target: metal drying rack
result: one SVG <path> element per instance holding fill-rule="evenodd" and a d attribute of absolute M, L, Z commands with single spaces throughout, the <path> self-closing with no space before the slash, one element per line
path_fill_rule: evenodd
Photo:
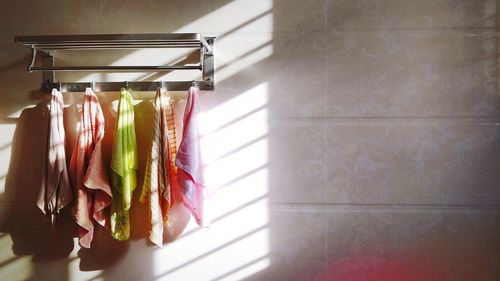
<path fill-rule="evenodd" d="M 214 90 L 214 37 L 204 37 L 197 33 L 163 33 L 159 34 L 105 34 L 83 35 L 57 35 L 35 36 L 15 36 L 15 43 L 32 49 L 32 57 L 27 72 L 39 71 L 43 72 L 42 88 L 49 90 L 56 87 L 63 92 L 76 92 L 85 91 L 85 88 L 90 87 L 96 92 L 119 91 L 122 86 L 138 91 L 151 91 L 159 87 L 164 87 L 170 91 L 181 91 L 188 90 L 192 85 L 196 85 L 201 90 Z M 54 66 L 54 56 L 56 50 L 123 49 L 142 49 L 145 48 L 199 48 L 200 56 L 199 63 L 195 65 L 138 66 Z M 126 72 L 160 72 L 177 70 L 200 70 L 202 74 L 202 80 L 198 81 L 135 81 L 113 82 L 56 82 L 55 72 L 66 71 Z M 41 52 L 41 66 L 36 66 L 38 52 Z"/>

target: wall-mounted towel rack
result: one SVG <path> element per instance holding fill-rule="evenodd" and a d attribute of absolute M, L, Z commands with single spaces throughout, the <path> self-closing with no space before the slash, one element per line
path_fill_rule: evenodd
<path fill-rule="evenodd" d="M 205 37 L 195 33 L 164 33 L 160 34 L 104 34 L 82 35 L 59 35 L 37 36 L 15 36 L 15 42 L 32 49 L 32 58 L 27 69 L 29 72 L 36 71 L 43 71 L 42 87 L 46 89 L 57 88 L 64 92 L 73 91 L 83 91 L 92 84 L 96 91 L 117 91 L 125 84 L 121 82 L 56 82 L 55 72 L 64 71 L 146 72 L 155 72 L 181 70 L 200 70 L 202 74 L 202 81 L 193 81 L 202 90 L 214 90 L 214 37 Z M 141 66 L 54 66 L 54 56 L 56 50 L 78 50 L 101 49 L 131 49 L 153 48 L 200 48 L 200 59 L 198 64 L 194 65 Z M 154 90 L 157 86 L 161 85 L 172 91 L 179 91 L 186 90 L 194 83 L 190 81 L 164 81 L 134 82 L 126 82 L 132 88 L 139 91 Z M 37 52 L 42 52 L 41 61 L 41 66 L 36 66 Z"/>

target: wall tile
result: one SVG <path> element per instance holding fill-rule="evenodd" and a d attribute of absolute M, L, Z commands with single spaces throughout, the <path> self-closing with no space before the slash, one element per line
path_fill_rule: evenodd
<path fill-rule="evenodd" d="M 498 208 L 488 211 L 484 211 L 470 210 L 466 212 L 454 213 L 447 214 L 447 255 L 446 259 L 447 263 L 446 267 L 447 271 L 448 280 L 458 281 L 477 280 L 493 281 L 498 279 L 500 266 L 500 214 Z"/>
<path fill-rule="evenodd" d="M 269 174 L 270 198 L 271 202 L 290 203 L 319 203 L 324 202 L 325 172 L 324 158 L 325 152 L 324 144 L 325 136 L 324 127 L 320 126 L 292 126 L 272 125 L 269 129 Z"/>
<path fill-rule="evenodd" d="M 328 0 L 328 28 L 345 30 L 356 29 L 408 29 L 419 28 L 423 29 L 436 28 L 470 28 L 495 27 L 495 13 L 496 5 L 495 0 L 433 0 L 411 1 L 389 0 L 377 0 L 373 1 L 365 0 Z"/>
<path fill-rule="evenodd" d="M 442 32 L 436 31 L 380 32 L 354 32 L 332 31 L 328 33 L 327 64 L 328 83 L 327 110 L 328 117 L 406 116 L 490 116 L 499 114 L 496 80 L 496 61 L 491 58 L 495 56 L 495 40 L 492 32 L 474 32 L 470 34 L 452 31 Z"/>
<path fill-rule="evenodd" d="M 497 172 L 500 168 L 500 161 L 497 155 L 500 150 L 499 139 L 498 121 L 494 122 L 486 122 L 473 125 L 459 127 L 455 129 L 455 140 L 448 145 L 453 146 L 453 153 L 454 155 L 452 165 L 454 177 L 447 182 L 449 203 L 461 205 L 478 205 L 482 206 L 493 205 L 498 205 L 500 202 L 500 192 L 498 188 L 498 182 L 500 182 L 500 174 Z"/>
<path fill-rule="evenodd" d="M 349 125 L 339 126 L 331 125 L 328 129 L 328 151 L 327 155 L 328 177 L 327 197 L 329 202 L 342 203 L 371 203 L 375 204 L 394 203 L 441 203 L 447 201 L 446 180 L 453 176 L 453 172 L 447 163 L 452 161 L 452 152 L 448 144 L 452 139 L 448 132 L 436 128 L 421 126 L 407 126 L 377 124 L 379 125 Z"/>
<path fill-rule="evenodd" d="M 297 35 L 292 33 L 276 34 L 261 33 L 248 36 L 234 35 L 217 39 L 217 51 L 220 55 L 216 67 L 216 100 L 230 99 L 236 95 L 263 84 L 267 87 L 270 118 L 300 118 L 323 117 L 325 113 L 326 83 L 324 57 L 325 59 L 325 41 L 323 32 L 312 32 Z"/>
<path fill-rule="evenodd" d="M 325 10 L 327 0 L 273 0 L 274 28 L 274 32 L 297 32 L 302 33 L 305 31 L 309 32 L 314 31 L 326 31 L 326 16 L 327 10 Z"/>
<path fill-rule="evenodd" d="M 441 119 L 432 122 L 404 120 L 400 121 L 378 120 L 380 121 L 359 121 L 331 122 L 328 128 L 327 155 L 328 175 L 327 200 L 332 203 L 389 204 L 499 204 L 496 184 L 500 179 L 497 172 L 500 166 L 497 156 L 499 151 L 497 129 L 494 125 L 466 124 L 457 120 L 447 123 Z"/>
<path fill-rule="evenodd" d="M 327 219 L 327 264 L 326 277 L 322 280 L 346 280 L 350 278 L 371 276 L 375 280 L 444 280 L 436 277 L 442 277 L 444 272 L 439 268 L 446 265 L 446 240 L 445 215 L 439 212 L 419 211 L 399 212 L 394 209 L 377 208 L 376 209 L 356 211 L 352 210 L 338 212 L 334 209 L 329 212 Z"/>
<path fill-rule="evenodd" d="M 326 67 L 324 63 L 325 59 L 325 40 L 323 31 L 305 34 L 280 37 L 276 37 L 275 57 L 271 61 L 273 67 L 270 82 L 271 83 L 270 92 L 271 118 L 279 117 L 283 118 L 296 117 L 304 118 L 315 117 L 323 117 L 325 113 L 326 89 L 326 79 L 325 75 Z"/>
<path fill-rule="evenodd" d="M 281 210 L 271 209 L 270 213 L 271 223 L 270 233 L 271 249 L 271 269 L 261 275 L 257 275 L 250 280 L 310 280 L 325 268 L 325 241 L 326 237 L 325 226 L 325 213 L 305 212 L 301 209 L 289 210 Z"/>

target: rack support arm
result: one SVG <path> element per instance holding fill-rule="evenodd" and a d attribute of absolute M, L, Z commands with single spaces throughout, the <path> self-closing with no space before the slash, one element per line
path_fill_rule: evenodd
<path fill-rule="evenodd" d="M 36 59 L 37 50 L 32 44 L 32 58 L 30 63 L 27 69 L 27 71 L 31 73 Z"/>

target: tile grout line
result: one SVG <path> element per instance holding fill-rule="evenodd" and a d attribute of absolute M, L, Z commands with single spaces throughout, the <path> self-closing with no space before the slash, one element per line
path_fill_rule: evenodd
<path fill-rule="evenodd" d="M 325 273 L 328 266 L 328 225 L 327 204 L 328 184 L 327 186 L 328 178 L 327 176 L 328 172 L 328 167 L 327 144 L 328 140 L 327 129 L 327 121 L 328 99 L 328 66 L 327 62 L 328 46 L 328 0 L 324 0 L 325 28 L 324 56 L 324 65 L 325 69 L 324 74 L 324 95 L 325 100 L 323 105 L 324 109 L 323 128 L 323 134 L 324 132 L 323 141 L 324 154 L 323 158 L 324 164 L 323 178 L 324 182 L 323 199 L 323 206 L 324 215 L 323 213 L 324 225 L 324 237 L 323 235 L 324 243 L 324 267 Z"/>
<path fill-rule="evenodd" d="M 373 211 L 377 210 L 384 211 L 388 210 L 393 211 L 427 211 L 431 212 L 436 211 L 454 212 L 467 211 L 473 211 L 482 212 L 486 211 L 500 213 L 500 205 L 493 205 L 489 206 L 479 205 L 455 205 L 423 204 L 367 204 L 345 203 L 323 203 L 319 204 L 311 203 L 271 203 L 270 207 L 278 211 L 288 211 L 309 210 L 313 212 L 350 211 Z"/>
<path fill-rule="evenodd" d="M 388 115 L 384 116 L 382 115 L 362 116 L 364 115 L 356 116 L 342 116 L 337 116 L 315 117 L 279 117 L 274 119 L 286 121 L 287 120 L 307 119 L 314 120 L 320 119 L 331 120 L 383 120 L 385 121 L 389 119 L 414 120 L 429 120 L 427 119 L 445 120 L 449 119 L 454 120 L 458 119 L 461 120 L 473 120 L 477 119 L 486 120 L 496 120 L 500 119 L 500 115 L 423 115 L 419 116 L 403 115 Z"/>

